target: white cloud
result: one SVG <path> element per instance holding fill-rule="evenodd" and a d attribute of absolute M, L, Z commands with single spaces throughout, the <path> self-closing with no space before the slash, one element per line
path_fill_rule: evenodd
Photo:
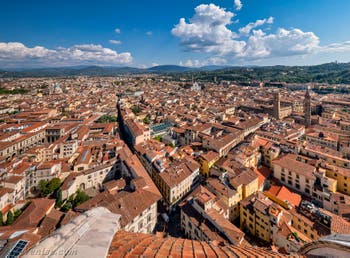
<path fill-rule="evenodd" d="M 76 45 L 67 48 L 61 47 L 54 49 L 48 49 L 42 46 L 28 47 L 21 43 L 17 42 L 10 42 L 8 43 L 0 42 L 0 64 L 7 66 L 25 66 L 29 65 L 31 66 L 36 65 L 41 66 L 45 65 L 49 66 L 62 65 L 91 64 L 124 64 L 132 62 L 132 57 L 129 52 L 119 53 L 111 49 L 102 47 L 101 45 L 87 44 Z"/>
<path fill-rule="evenodd" d="M 227 60 L 225 58 L 219 57 L 212 57 L 208 59 L 208 61 L 207 65 L 223 65 L 227 64 Z"/>
<path fill-rule="evenodd" d="M 237 11 L 238 9 L 238 11 L 242 9 L 243 5 L 241 2 L 241 0 L 234 0 L 234 5 L 236 9 Z"/>
<path fill-rule="evenodd" d="M 146 35 L 149 36 L 153 35 L 153 32 L 152 31 L 148 31 L 147 30 Z"/>
<path fill-rule="evenodd" d="M 193 67 L 199 67 L 211 65 L 223 65 L 227 64 L 227 60 L 225 58 L 219 57 L 212 57 L 205 60 L 200 60 L 196 59 L 192 60 L 190 59 L 186 61 L 185 62 L 181 61 L 179 63 L 180 66 Z"/>
<path fill-rule="evenodd" d="M 202 66 L 202 63 L 198 60 L 188 60 L 185 62 L 180 61 L 180 66 L 193 67 L 198 67 Z"/>
<path fill-rule="evenodd" d="M 109 43 L 117 45 L 122 44 L 122 42 L 118 40 L 109 40 Z"/>
<path fill-rule="evenodd" d="M 121 32 L 122 31 L 118 28 L 115 28 L 115 31 L 114 29 L 115 33 L 120 34 Z"/>
<path fill-rule="evenodd" d="M 261 30 L 254 30 L 253 33 L 249 38 L 247 42 L 247 45 L 243 52 L 237 54 L 238 57 L 242 57 L 250 59 L 256 59 L 269 57 L 284 56 L 302 55 L 311 53 L 317 51 L 319 48 L 319 38 L 312 32 L 304 32 L 299 29 L 294 29 L 288 30 L 281 28 L 279 28 L 276 34 L 267 34 Z"/>
<path fill-rule="evenodd" d="M 183 17 L 179 22 L 172 30 L 173 35 L 180 38 L 180 41 L 185 50 L 191 51 L 202 52 L 215 53 L 223 55 L 232 52 L 240 52 L 245 45 L 245 41 L 239 41 L 233 40 L 237 35 L 225 26 L 229 25 L 234 14 L 213 4 L 207 5 L 203 4 L 196 7 L 194 16 L 191 18 L 188 24 Z"/>
<path fill-rule="evenodd" d="M 157 66 L 159 66 L 159 63 L 155 63 L 155 62 L 151 64 L 152 67 Z"/>
<path fill-rule="evenodd" d="M 0 60 L 10 60 L 31 59 L 36 59 L 43 58 L 50 55 L 55 53 L 55 51 L 47 49 L 41 46 L 36 46 L 32 48 L 28 48 L 24 45 L 22 43 L 16 42 L 12 42 L 6 43 L 0 42 Z"/>
<path fill-rule="evenodd" d="M 317 53 L 350 51 L 350 41 L 321 46 L 319 38 L 312 32 L 305 32 L 297 28 L 288 29 L 280 28 L 273 32 L 268 27 L 264 29 L 254 29 L 260 26 L 273 23 L 275 18 L 271 17 L 249 23 L 238 30 L 239 34 L 227 27 L 232 23 L 233 13 L 213 4 L 203 4 L 196 7 L 193 17 L 186 22 L 185 18 L 181 18 L 178 24 L 171 30 L 172 34 L 180 39 L 180 44 L 186 51 L 210 53 L 215 58 L 219 58 L 236 62 L 241 62 L 245 60 L 259 60 L 269 58 L 287 57 L 296 56 L 303 56 Z M 188 60 L 181 64 L 189 66 L 201 66 L 209 63 L 209 59 L 205 61 L 193 60 Z"/>
<path fill-rule="evenodd" d="M 350 41 L 346 41 L 344 42 L 338 43 L 334 43 L 321 47 L 320 51 L 323 52 L 339 52 L 350 51 Z"/>
<path fill-rule="evenodd" d="M 261 20 L 256 20 L 258 21 L 248 23 L 247 25 L 239 29 L 240 34 L 248 35 L 251 31 L 253 29 L 259 26 L 261 26 L 265 24 L 272 24 L 274 20 L 274 18 L 273 17 L 269 17 Z"/>

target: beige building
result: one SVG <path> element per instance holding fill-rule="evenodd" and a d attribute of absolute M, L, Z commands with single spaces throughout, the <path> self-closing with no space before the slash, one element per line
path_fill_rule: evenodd
<path fill-rule="evenodd" d="M 209 190 L 202 186 L 198 186 L 195 190 L 188 198 L 182 202 L 180 206 L 181 210 L 181 228 L 187 237 L 198 240 L 202 240 L 208 242 L 216 241 L 219 242 L 227 242 L 231 244 L 240 245 L 243 240 L 244 233 L 230 222 L 227 206 L 222 204 Z"/>
<path fill-rule="evenodd" d="M 305 194 L 311 196 L 315 179 L 313 174 L 316 172 L 316 168 L 313 166 L 305 163 L 301 161 L 297 160 L 297 156 L 292 154 L 287 155 L 279 158 L 272 161 L 274 177 L 278 179 L 282 183 L 289 187 L 293 188 L 297 191 Z"/>

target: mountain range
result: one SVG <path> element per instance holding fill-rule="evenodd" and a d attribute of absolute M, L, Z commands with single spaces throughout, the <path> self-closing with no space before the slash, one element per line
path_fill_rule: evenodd
<path fill-rule="evenodd" d="M 50 77 L 73 76 L 112 76 L 126 74 L 149 74 L 153 73 L 157 74 L 166 73 L 178 73 L 196 71 L 211 71 L 226 68 L 228 68 L 223 66 L 207 66 L 198 68 L 194 68 L 174 65 L 161 65 L 148 68 L 124 67 L 93 66 L 83 66 L 63 67 L 43 68 L 25 69 L 21 68 L 4 70 L 0 69 L 0 78 L 13 77 Z"/>
<path fill-rule="evenodd" d="M 163 65 L 147 68 L 125 67 L 91 66 L 58 67 L 50 68 L 20 69 L 14 69 L 2 70 L 0 67 L 0 78 L 48 77 L 86 76 L 113 76 L 131 74 L 163 74 L 172 75 L 175 79 L 180 77 L 190 79 L 193 75 L 196 80 L 202 81 L 225 80 L 240 82 L 247 82 L 256 80 L 261 81 L 280 81 L 294 83 L 300 83 L 315 82 L 335 84 L 350 84 L 350 63 L 341 63 L 334 62 L 319 65 L 307 66 L 280 66 L 282 65 L 271 66 L 207 66 L 196 68 L 173 65 Z"/>

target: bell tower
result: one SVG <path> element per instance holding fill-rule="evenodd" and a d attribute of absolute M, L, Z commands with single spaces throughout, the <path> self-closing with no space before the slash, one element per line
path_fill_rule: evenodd
<path fill-rule="evenodd" d="M 280 95 L 279 91 L 278 91 L 274 93 L 273 106 L 273 115 L 275 118 L 275 119 L 279 120 L 280 118 L 280 105 L 281 107 L 280 100 Z"/>
<path fill-rule="evenodd" d="M 304 111 L 305 123 L 305 127 L 310 127 L 311 125 L 311 98 L 309 90 L 309 88 L 308 88 L 305 95 L 304 102 Z"/>

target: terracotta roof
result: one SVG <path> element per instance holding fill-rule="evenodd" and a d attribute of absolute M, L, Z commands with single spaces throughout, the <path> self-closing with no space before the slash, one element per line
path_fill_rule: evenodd
<path fill-rule="evenodd" d="M 295 206 L 299 206 L 299 205 L 301 201 L 301 197 L 299 194 L 292 192 L 285 187 L 286 186 L 273 185 L 267 192 L 281 200 L 285 202 L 286 201 Z"/>
<path fill-rule="evenodd" d="M 258 175 L 258 184 L 259 188 L 260 188 L 267 178 L 271 175 L 272 171 L 268 168 L 263 166 L 262 167 L 256 168 L 254 168 L 254 172 Z"/>
<path fill-rule="evenodd" d="M 30 204 L 29 205 L 13 224 L 14 227 L 29 227 L 34 226 L 32 227 L 38 226 L 39 223 L 54 206 L 55 202 L 56 201 L 52 199 L 41 198 L 37 199 L 32 199 Z"/>
<path fill-rule="evenodd" d="M 168 237 L 165 238 L 154 235 L 138 233 L 132 233 L 123 231 L 119 231 L 113 238 L 109 251 L 108 257 L 146 257 L 144 258 L 151 257 L 287 257 L 287 256 L 269 251 L 263 248 L 245 247 L 239 247 L 231 245 L 218 245 L 214 243 L 209 243 L 187 239 Z"/>
<path fill-rule="evenodd" d="M 64 214 L 64 213 L 61 212 L 55 209 L 52 209 L 50 213 L 45 217 L 41 223 L 39 228 L 38 233 L 39 234 L 44 237 L 48 235 L 54 231 L 55 230 Z"/>
<path fill-rule="evenodd" d="M 122 228 L 128 224 L 142 212 L 158 201 L 160 198 L 160 196 L 148 191 L 141 189 L 139 189 L 133 193 L 122 191 L 116 194 L 112 194 L 107 192 L 103 192 L 90 199 L 77 207 L 76 208 L 77 211 L 85 211 L 95 207 L 104 207 L 116 214 L 121 214 L 121 222 Z"/>

